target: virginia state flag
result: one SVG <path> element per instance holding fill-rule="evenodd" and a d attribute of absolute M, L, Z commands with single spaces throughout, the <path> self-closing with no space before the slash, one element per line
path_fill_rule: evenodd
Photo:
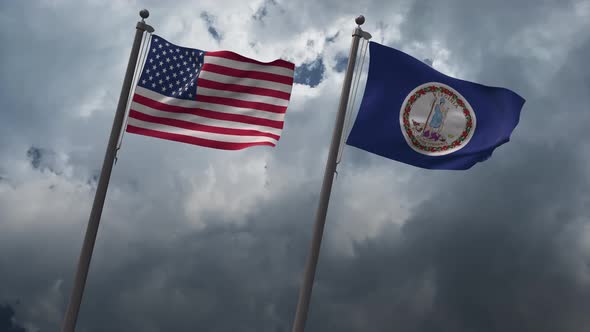
<path fill-rule="evenodd" d="M 503 88 L 491 87 L 446 76 L 420 61 L 400 51 L 376 43 L 370 42 L 370 62 L 367 83 L 359 112 L 346 143 L 350 145 L 390 159 L 427 169 L 450 169 L 459 170 L 468 169 L 478 162 L 484 161 L 490 157 L 495 148 L 509 141 L 510 136 L 519 121 L 520 113 L 525 100 L 513 91 Z"/>

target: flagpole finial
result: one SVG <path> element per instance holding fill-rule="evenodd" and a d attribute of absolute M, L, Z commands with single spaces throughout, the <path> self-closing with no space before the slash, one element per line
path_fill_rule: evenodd
<path fill-rule="evenodd" d="M 149 11 L 147 9 L 142 9 L 139 13 L 141 18 L 143 19 L 141 20 L 147 19 L 149 16 Z"/>
<path fill-rule="evenodd" d="M 365 17 L 362 15 L 358 16 L 355 20 L 356 24 L 360 26 L 360 25 L 364 24 L 365 20 Z"/>

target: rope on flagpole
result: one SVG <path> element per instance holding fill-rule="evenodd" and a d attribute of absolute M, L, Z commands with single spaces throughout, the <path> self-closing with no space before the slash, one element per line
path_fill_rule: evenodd
<path fill-rule="evenodd" d="M 147 58 L 147 53 L 149 50 L 149 45 L 151 41 L 152 32 L 148 32 L 142 37 L 142 41 L 140 55 L 140 64 L 137 68 L 132 83 L 132 89 L 127 101 L 126 109 L 125 118 L 123 125 L 123 129 L 116 148 L 116 153 L 114 161 L 115 166 L 117 163 L 119 150 L 120 150 L 123 142 L 123 138 L 125 134 L 128 121 L 128 115 L 130 110 L 130 106 L 132 102 L 132 96 L 134 95 L 137 84 L 137 80 L 138 81 Z"/>
<path fill-rule="evenodd" d="M 361 49 L 359 53 L 362 54 L 360 65 L 357 63 L 355 70 L 355 77 L 352 88 L 352 92 L 349 98 L 348 108 L 346 114 L 346 124 L 342 134 L 339 148 L 338 157 L 336 162 L 337 166 L 341 161 L 343 153 L 344 145 L 342 142 L 345 138 L 349 132 L 352 122 L 353 117 L 351 113 L 354 108 L 360 80 L 366 57 L 366 53 L 368 49 L 368 40 L 363 37 L 362 42 Z M 336 175 L 338 174 L 336 170 Z"/>
<path fill-rule="evenodd" d="M 353 88 L 354 88 L 352 96 L 352 101 L 349 105 L 351 113 L 355 106 L 356 98 L 358 94 L 358 88 L 359 86 L 363 68 L 365 63 L 366 55 L 368 48 L 368 41 L 364 39 L 361 51 L 362 55 L 359 71 L 357 72 L 356 81 Z M 345 136 L 349 132 L 352 122 L 352 112 L 348 118 L 346 130 L 343 134 Z"/>

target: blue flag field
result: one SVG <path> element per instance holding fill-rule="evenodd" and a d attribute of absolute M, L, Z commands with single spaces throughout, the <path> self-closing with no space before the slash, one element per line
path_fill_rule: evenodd
<path fill-rule="evenodd" d="M 497 147 L 509 141 L 511 134 L 519 122 L 520 112 L 525 102 L 523 98 L 514 92 L 505 88 L 491 87 L 450 77 L 441 73 L 424 63 L 400 51 L 370 41 L 370 62 L 367 83 L 359 111 L 346 143 L 350 145 L 387 158 L 418 167 L 429 169 L 463 170 L 471 168 L 474 164 L 488 159 Z"/>

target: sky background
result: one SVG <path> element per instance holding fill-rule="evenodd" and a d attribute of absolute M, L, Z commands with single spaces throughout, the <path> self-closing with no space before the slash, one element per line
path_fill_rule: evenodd
<path fill-rule="evenodd" d="M 117 164 L 114 168 L 78 322 L 78 332 L 121 331 L 240 331 L 273 332 L 290 331 L 306 256 L 356 15 L 366 15 L 365 29 L 375 41 L 401 50 L 419 59 L 430 59 L 434 68 L 453 77 L 512 89 L 527 100 L 510 142 L 497 149 L 491 158 L 467 171 L 426 171 L 345 146 L 332 196 L 306 331 L 485 332 L 489 331 L 580 332 L 590 330 L 590 69 L 590 0 L 452 0 L 444 1 L 404 0 L 344 1 L 340 0 L 96 1 L 0 1 L 0 332 L 58 331 L 64 314 L 140 9 L 150 9 L 149 22 L 161 36 L 176 44 L 207 50 L 227 49 L 266 62 L 280 57 L 297 64 L 296 79 L 281 140 L 276 148 L 259 147 L 238 151 L 219 151 L 127 133 Z M 361 80 L 357 105 L 364 86 Z"/>

